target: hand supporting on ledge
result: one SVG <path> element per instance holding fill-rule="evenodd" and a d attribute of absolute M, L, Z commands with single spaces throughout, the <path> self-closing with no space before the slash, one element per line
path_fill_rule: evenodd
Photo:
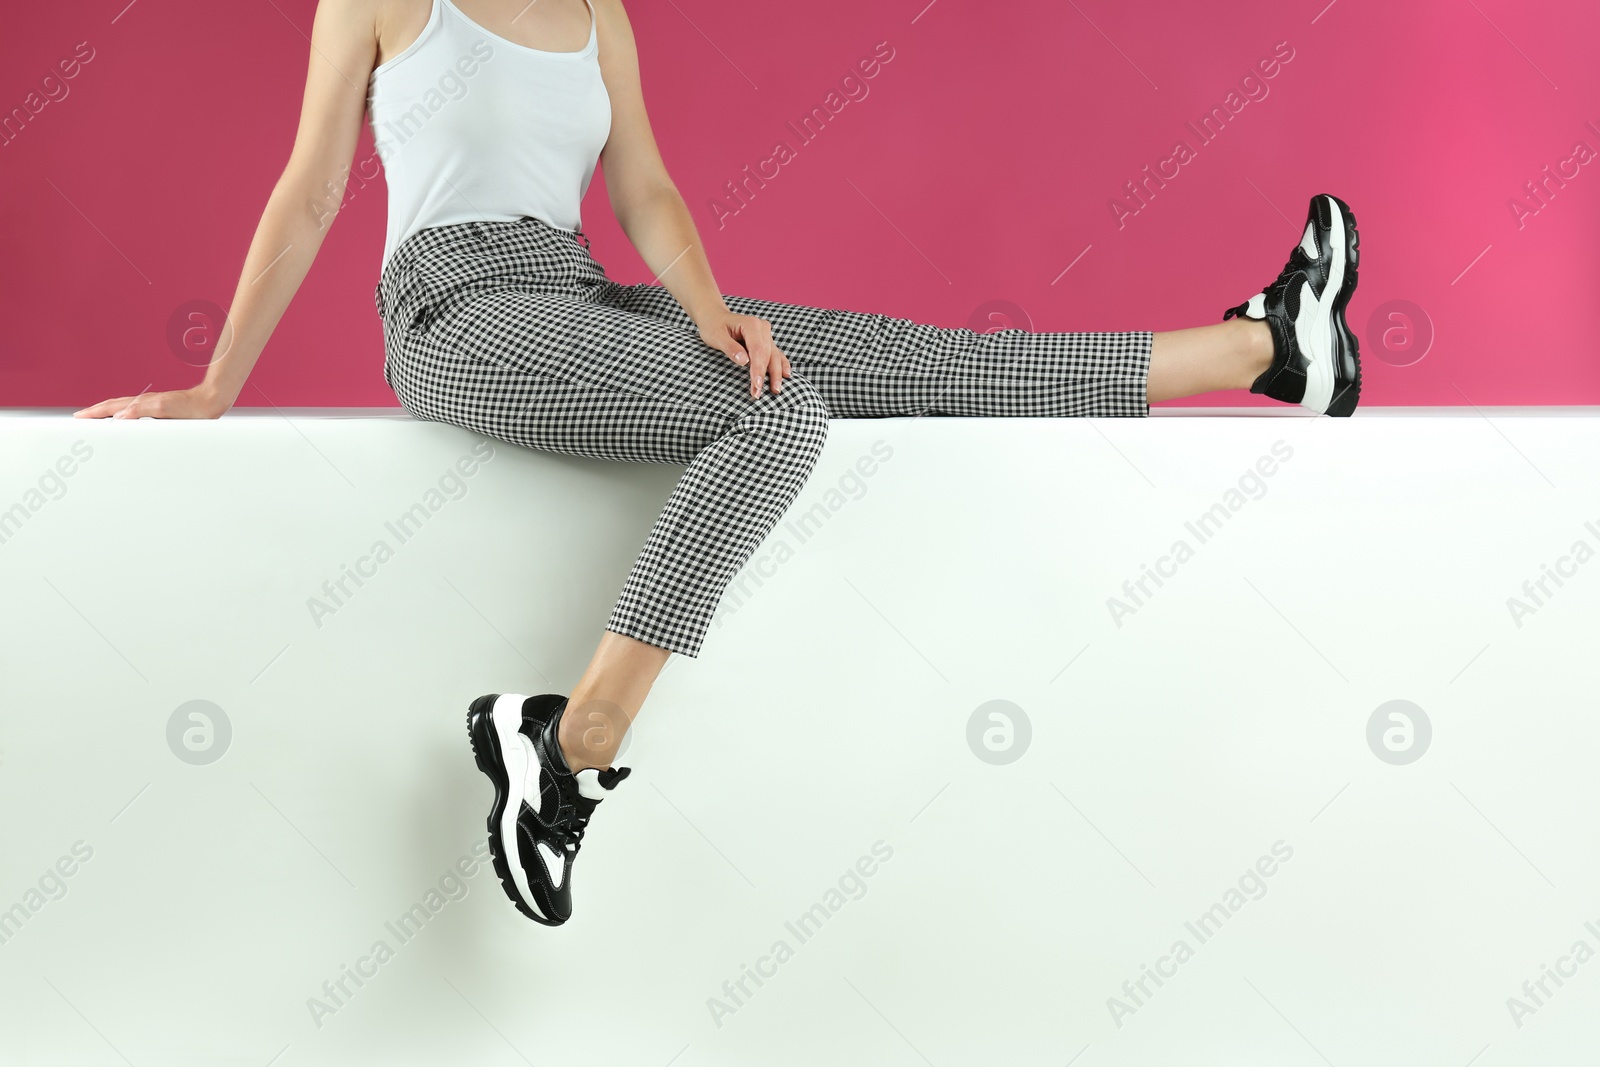
<path fill-rule="evenodd" d="M 203 383 L 189 389 L 141 394 L 131 397 L 112 398 L 75 412 L 74 416 L 80 418 L 135 418 L 148 417 L 174 419 L 216 419 L 232 407 L 210 386 Z"/>

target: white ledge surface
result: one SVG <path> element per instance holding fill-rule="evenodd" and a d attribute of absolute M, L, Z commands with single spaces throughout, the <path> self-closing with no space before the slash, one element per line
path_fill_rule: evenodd
<path fill-rule="evenodd" d="M 699 659 L 671 661 L 622 758 L 636 772 L 598 812 L 576 872 L 576 918 L 554 931 L 518 917 L 485 867 L 458 882 L 449 872 L 482 841 L 491 789 L 473 765 L 462 722 L 478 693 L 570 689 L 678 468 L 608 464 L 496 445 L 490 461 L 462 464 L 483 438 L 387 412 L 236 412 L 216 422 L 84 422 L 41 411 L 0 417 L 0 1003 L 0 1063 L 153 1065 L 732 1064 L 1416 1064 L 1577 1064 L 1600 1040 L 1600 962 L 1570 960 L 1576 942 L 1600 949 L 1596 664 L 1600 622 L 1600 419 L 1594 410 L 1367 410 L 1352 420 L 1176 413 L 1149 420 L 836 420 L 812 482 L 736 583 Z M 1420 757 L 1403 765 L 1368 729 L 1379 706 L 1402 699 L 1421 709 L 1432 732 Z M 989 701 L 1010 701 L 1013 762 L 997 766 L 975 754 L 1007 739 L 1004 721 L 973 717 Z M 194 700 L 221 708 L 231 736 L 187 716 Z"/>

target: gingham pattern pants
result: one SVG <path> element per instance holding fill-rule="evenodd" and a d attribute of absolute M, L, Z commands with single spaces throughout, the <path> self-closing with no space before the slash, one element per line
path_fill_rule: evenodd
<path fill-rule="evenodd" d="M 1048 333 L 941 328 L 883 315 L 725 296 L 731 311 L 765 318 L 794 370 L 778 395 L 749 396 L 749 372 L 702 342 L 692 322 L 666 288 L 651 284 L 622 285 L 611 281 L 579 235 L 529 217 L 516 222 L 468 222 L 423 230 L 407 239 L 387 264 L 374 296 L 385 328 L 385 376 L 405 411 L 419 419 L 456 424 L 507 442 L 553 452 L 616 460 L 686 464 L 686 469 L 651 531 L 610 616 L 607 629 L 689 657 L 696 657 L 724 590 L 795 499 L 825 444 L 828 419 L 904 416 L 1147 416 L 1146 388 L 1152 332 Z"/>

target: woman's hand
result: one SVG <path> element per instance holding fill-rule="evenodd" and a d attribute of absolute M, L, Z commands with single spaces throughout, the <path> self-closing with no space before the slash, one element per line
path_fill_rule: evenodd
<path fill-rule="evenodd" d="M 190 389 L 155 393 L 142 393 L 137 396 L 113 398 L 75 412 L 75 418 L 136 418 L 147 417 L 171 419 L 216 419 L 233 405 L 202 385 Z"/>
<path fill-rule="evenodd" d="M 748 367 L 750 375 L 750 393 L 752 397 L 759 397 L 764 379 L 769 380 L 772 393 L 780 393 L 782 380 L 793 375 L 788 358 L 774 344 L 770 324 L 761 318 L 722 311 L 698 325 L 699 336 L 709 346 L 723 352 L 737 364 Z"/>

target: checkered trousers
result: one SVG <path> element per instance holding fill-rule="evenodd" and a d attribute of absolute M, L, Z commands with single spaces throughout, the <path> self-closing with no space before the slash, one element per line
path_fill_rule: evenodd
<path fill-rule="evenodd" d="M 696 656 L 724 590 L 797 496 L 823 448 L 829 419 L 904 416 L 1145 416 L 1152 332 L 1032 333 L 1014 329 L 984 334 L 875 314 L 726 296 L 731 311 L 765 318 L 795 371 L 778 394 L 750 398 L 748 371 L 705 344 L 670 292 L 657 284 L 615 284 L 590 254 L 581 236 L 530 217 L 513 222 L 468 222 L 423 230 L 406 240 L 387 264 L 374 296 L 385 328 L 385 378 L 412 417 L 462 426 L 504 441 L 553 452 L 616 460 L 682 463 L 687 467 L 645 543 L 608 621 L 607 629 L 690 657 Z"/>

